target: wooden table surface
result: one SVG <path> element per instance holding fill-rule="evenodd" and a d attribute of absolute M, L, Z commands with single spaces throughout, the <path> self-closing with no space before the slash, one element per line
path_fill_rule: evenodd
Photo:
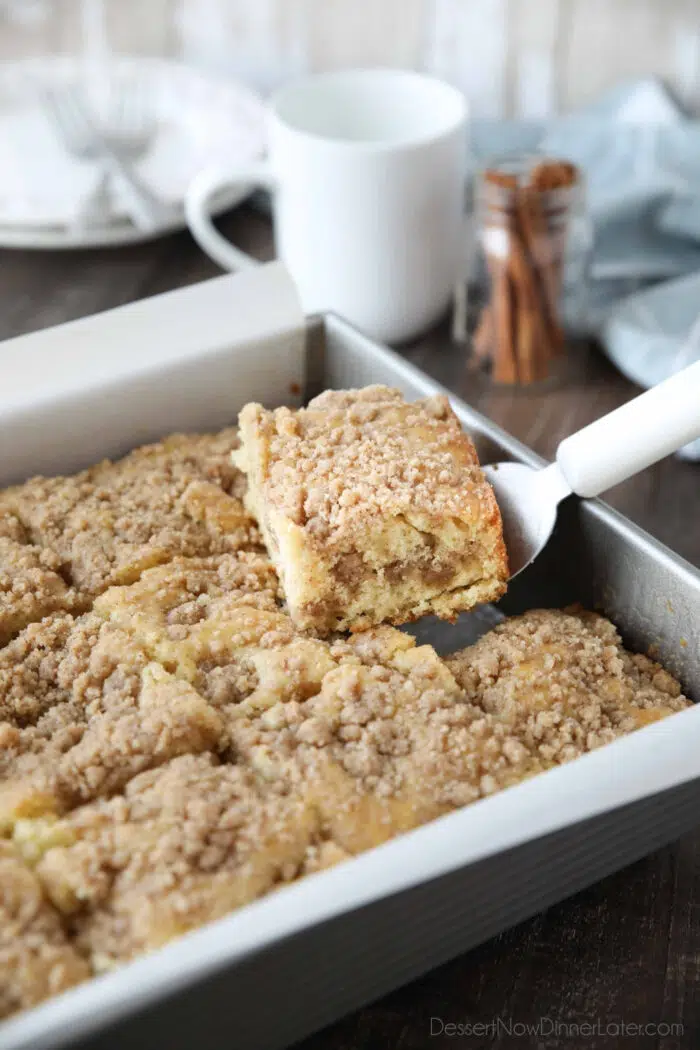
<path fill-rule="evenodd" d="M 673 1049 L 700 1046 L 700 830 L 459 958 L 422 979 L 304 1042 L 299 1050 L 419 1050 L 448 1047 L 607 1049 L 613 1047 Z M 0 340 L 212 277 L 218 272 L 184 233 L 142 246 L 87 252 L 58 253 L 0 252 Z M 593 348 L 572 350 L 562 379 L 550 389 L 531 392 L 499 390 L 465 368 L 463 351 L 451 345 L 446 327 L 431 333 L 403 351 L 407 357 L 548 459 L 562 438 L 637 393 Z M 669 459 L 613 491 L 608 501 L 696 565 L 700 566 L 700 466 Z M 272 256 L 268 221 L 246 206 L 226 216 L 221 227 L 240 247 L 263 260 Z M 493 1038 L 431 1035 L 431 1017 L 445 1022 L 502 1022 Z M 587 1024 L 605 1029 L 607 1025 L 651 1025 L 649 1035 L 616 1035 L 614 1026 L 607 1034 L 567 1035 L 561 1026 Z M 507 1034 L 509 1026 L 537 1025 L 542 1020 L 541 1035 Z M 663 1034 L 673 1025 L 682 1025 L 684 1034 Z"/>

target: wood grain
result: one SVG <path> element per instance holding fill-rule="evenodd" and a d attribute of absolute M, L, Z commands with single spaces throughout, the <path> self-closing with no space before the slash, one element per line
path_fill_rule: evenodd
<path fill-rule="evenodd" d="M 312 69 L 328 69 L 352 66 L 385 65 L 401 67 L 415 67 L 419 60 L 426 5 L 425 0 L 366 0 L 310 0 L 307 10 L 309 49 L 309 63 Z"/>
<path fill-rule="evenodd" d="M 700 1029 L 700 836 L 697 832 L 497 938 L 301 1044 L 298 1050 L 435 1050 L 440 1048 L 522 1050 L 526 1047 L 569 1050 L 646 1050 L 684 1050 L 698 1046 Z M 217 272 L 184 232 L 142 247 L 83 253 L 0 252 L 0 338 L 6 338 L 214 276 Z M 463 351 L 450 343 L 446 324 L 401 351 L 407 357 L 547 457 L 562 437 L 636 394 L 635 388 L 616 373 L 593 346 L 573 347 L 555 384 L 522 392 L 494 389 L 484 377 L 467 370 Z M 611 503 L 700 566 L 700 467 L 669 459 L 612 492 Z M 224 217 L 221 229 L 247 251 L 264 260 L 272 256 L 268 222 L 246 207 Z M 606 1034 L 582 1037 L 545 1035 L 554 1025 L 595 1024 L 684 1025 L 684 1034 L 623 1038 Z M 431 1016 L 453 1023 L 502 1021 L 494 1039 L 430 1036 Z M 537 1025 L 542 1018 L 545 1025 L 543 1037 L 508 1036 L 507 1024 Z"/>
<path fill-rule="evenodd" d="M 426 70 L 446 80 L 464 91 L 469 100 L 472 116 L 496 118 L 505 115 L 509 59 L 508 0 L 481 0 L 477 2 L 457 3 L 453 0 L 431 0 L 426 13 L 423 64 Z"/>
<path fill-rule="evenodd" d="M 608 0 L 569 0 L 573 3 L 564 59 L 566 73 L 563 106 L 573 106 L 585 98 L 591 98 L 611 84 L 611 70 L 616 69 L 615 82 L 649 74 L 661 64 L 669 67 L 673 58 L 671 44 L 672 21 L 667 4 L 639 2 L 641 0 L 616 0 L 613 6 Z"/>
<path fill-rule="evenodd" d="M 559 81 L 557 64 L 559 58 L 558 45 L 561 31 L 565 26 L 565 4 L 560 0 L 541 0 L 535 5 L 525 5 L 515 0 L 511 0 L 509 28 L 511 38 L 509 51 L 510 55 L 508 70 L 509 75 L 507 108 L 514 116 L 522 118 L 540 119 L 548 117 L 557 107 Z"/>
<path fill-rule="evenodd" d="M 309 66 L 308 54 L 311 25 L 308 0 L 255 0 L 254 5 L 247 0 L 169 0 L 176 26 L 176 53 L 189 61 L 233 75 L 267 93 L 283 81 L 306 71 Z"/>
<path fill-rule="evenodd" d="M 142 53 L 171 54 L 237 75 L 264 92 L 302 71 L 374 64 L 426 68 L 466 89 L 475 116 L 514 116 L 541 117 L 582 105 L 626 77 L 659 76 L 696 112 L 700 107 L 700 0 L 492 0 L 146 0 L 106 0 L 112 49 Z M 43 22 L 23 24 L 20 18 L 8 22 L 0 4 L 0 57 L 9 58 L 55 50 L 74 51 L 80 47 L 79 0 L 45 0 Z M 14 0 L 17 10 L 24 0 Z"/>

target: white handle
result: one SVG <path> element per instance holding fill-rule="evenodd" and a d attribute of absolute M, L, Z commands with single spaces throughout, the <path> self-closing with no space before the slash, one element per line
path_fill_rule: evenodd
<path fill-rule="evenodd" d="M 257 265 L 257 261 L 232 245 L 217 231 L 210 218 L 212 197 L 223 190 L 237 184 L 258 185 L 274 191 L 276 181 L 268 164 L 263 162 L 241 168 L 232 173 L 213 169 L 203 171 L 193 180 L 185 196 L 185 215 L 192 236 L 206 254 L 225 270 L 236 270 Z"/>
<path fill-rule="evenodd" d="M 609 414 L 596 421 L 563 441 L 557 451 L 557 461 L 573 491 L 583 497 L 594 497 L 630 477 L 700 436 L 700 361 L 683 370 Z"/>

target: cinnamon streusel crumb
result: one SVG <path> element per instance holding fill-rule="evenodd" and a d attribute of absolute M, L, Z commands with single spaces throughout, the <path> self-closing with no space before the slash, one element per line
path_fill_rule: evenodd
<path fill-rule="evenodd" d="M 167 562 L 176 556 L 201 556 L 259 547 L 259 536 L 254 521 L 246 514 L 238 496 L 243 488 L 242 475 L 230 463 L 230 452 L 237 442 L 234 430 L 211 436 L 175 435 L 158 444 L 141 448 L 114 464 L 107 461 L 71 477 L 36 478 L 4 494 L 4 504 L 18 518 L 33 542 L 57 557 L 78 593 L 90 599 L 114 584 L 127 584 L 136 580 L 146 568 Z"/>
<path fill-rule="evenodd" d="M 146 571 L 136 585 L 109 590 L 96 601 L 94 609 L 111 623 L 124 629 L 149 656 L 195 687 L 204 696 L 218 706 L 248 697 L 260 685 L 255 669 L 254 649 L 262 645 L 285 645 L 296 635 L 291 621 L 279 610 L 278 580 L 268 559 L 254 553 L 241 552 L 212 558 L 177 559 L 167 566 Z"/>
<path fill-rule="evenodd" d="M 691 705 L 672 676 L 645 656 L 629 654 L 624 648 L 616 628 L 602 616 L 578 610 L 535 610 L 505 621 L 472 646 L 446 660 L 461 686 L 483 710 L 497 719 L 545 766 L 569 761 L 616 738 Z"/>
<path fill-rule="evenodd" d="M 35 869 L 51 901 L 70 921 L 77 944 L 97 973 L 162 945 L 186 931 L 221 916 L 297 875 L 318 829 L 314 811 L 302 795 L 286 796 L 266 788 L 248 771 L 238 766 L 220 765 L 212 755 L 186 755 L 132 780 L 122 795 L 81 808 L 61 822 L 71 844 L 48 848 Z"/>
<path fill-rule="evenodd" d="M 121 789 L 134 775 L 183 753 L 224 749 L 226 740 L 223 722 L 212 706 L 186 683 L 176 679 L 147 656 L 126 633 L 92 613 L 75 620 L 69 616 L 55 616 L 31 626 L 0 654 L 0 832 L 12 832 L 23 818 L 59 814 L 79 804 Z"/>
<path fill-rule="evenodd" d="M 40 882 L 9 843 L 0 840 L 0 1019 L 37 1004 L 43 1000 L 85 980 L 90 974 L 89 967 L 69 942 L 57 912 L 45 898 Z"/>
<path fill-rule="evenodd" d="M 333 645 L 328 653 L 334 664 L 307 697 L 288 687 L 277 702 L 256 713 L 246 704 L 227 711 L 235 750 L 267 782 L 285 786 L 305 785 L 316 802 L 325 836 L 351 855 L 534 773 L 541 767 L 499 721 L 481 711 L 464 695 L 450 672 L 430 646 L 416 647 L 413 639 L 391 628 L 382 628 Z"/>
<path fill-rule="evenodd" d="M 240 416 L 242 447 L 234 460 L 248 475 L 247 505 L 258 520 L 269 552 L 279 571 L 291 616 L 299 627 L 320 633 L 348 629 L 358 630 L 383 622 L 400 624 L 430 612 L 449 619 L 478 603 L 495 599 L 504 592 L 508 571 L 500 515 L 492 490 L 479 467 L 476 452 L 445 397 L 439 396 L 408 404 L 397 390 L 370 386 L 362 390 L 324 393 L 298 412 L 283 407 L 271 412 L 254 403 L 245 407 Z"/>
<path fill-rule="evenodd" d="M 10 537 L 0 534 L 0 647 L 4 645 L 29 624 L 57 610 L 73 610 L 81 606 L 74 590 L 68 587 L 59 572 L 61 565 L 60 560 L 53 551 L 39 548 Z M 15 537 L 20 534 L 15 529 Z"/>

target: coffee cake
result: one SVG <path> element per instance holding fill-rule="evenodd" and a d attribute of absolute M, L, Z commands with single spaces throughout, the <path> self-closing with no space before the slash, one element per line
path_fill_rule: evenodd
<path fill-rule="evenodd" d="M 217 918 L 294 878 L 302 867 L 308 845 L 317 835 L 318 821 L 313 807 L 300 795 L 283 795 L 269 788 L 241 766 L 220 764 L 213 755 L 186 755 L 132 779 L 123 793 L 78 809 L 62 822 L 65 843 L 51 846 L 34 858 L 37 874 L 50 901 L 69 922 L 77 949 L 88 959 L 94 972 L 101 972 L 162 945 L 186 931 Z"/>
<path fill-rule="evenodd" d="M 332 665 L 306 697 L 293 680 L 309 683 L 309 675 L 290 665 L 285 689 L 280 688 L 277 702 L 257 711 L 244 704 L 227 712 L 234 750 L 264 781 L 289 791 L 302 784 L 316 805 L 324 838 L 345 855 L 354 855 L 541 770 L 539 765 L 503 724 L 474 705 L 431 646 L 416 646 L 413 638 L 388 626 L 333 643 L 328 650 Z"/>
<path fill-rule="evenodd" d="M 63 928 L 59 914 L 47 900 L 39 880 L 9 843 L 0 840 L 0 1019 L 27 1008 L 80 982 L 90 976 L 90 967 L 70 942 Z"/>
<path fill-rule="evenodd" d="M 429 613 L 449 619 L 478 603 L 494 600 L 504 592 L 509 571 L 496 499 L 480 468 L 474 446 L 463 431 L 446 398 L 440 395 L 409 405 L 398 392 L 381 386 L 354 391 L 326 392 L 298 412 L 283 407 L 271 412 L 256 404 L 246 406 L 239 417 L 242 445 L 234 460 L 248 475 L 247 505 L 258 520 L 270 555 L 278 569 L 291 616 L 299 627 L 323 635 L 335 630 L 359 630 L 381 623 L 401 624 Z"/>
<path fill-rule="evenodd" d="M 58 610 L 70 610 L 78 608 L 83 604 L 73 588 L 69 587 L 60 573 L 61 560 L 52 549 L 45 550 L 22 540 L 17 519 L 9 515 L 3 516 L 0 508 L 0 646 L 4 645 L 29 624 Z M 9 534 L 3 536 L 3 525 Z"/>
<path fill-rule="evenodd" d="M 230 462 L 230 452 L 238 440 L 231 430 L 215 435 L 175 435 L 158 444 L 138 449 L 118 462 L 106 461 L 70 477 L 35 478 L 6 492 L 0 497 L 0 513 L 13 514 L 36 547 L 62 567 L 62 574 L 86 604 L 110 586 L 131 583 L 147 568 L 168 562 L 176 556 L 204 556 L 242 549 L 258 549 L 260 540 L 256 526 L 239 501 L 245 479 Z"/>
<path fill-rule="evenodd" d="M 244 477 L 229 459 L 236 434 L 178 435 L 68 478 L 38 479 L 0 494 L 0 1016 L 8 1015 L 151 949 L 309 873 L 323 870 L 434 818 L 494 793 L 688 706 L 676 681 L 652 660 L 626 652 L 612 623 L 580 610 L 531 612 L 503 623 L 469 649 L 446 659 L 390 625 L 359 628 L 377 618 L 407 618 L 433 610 L 449 616 L 477 595 L 493 597 L 503 589 L 506 570 L 494 497 L 482 479 L 473 450 L 442 398 L 407 406 L 396 392 L 377 389 L 322 396 L 305 413 L 246 411 L 258 464 L 252 468 L 253 503 L 265 499 L 261 520 L 282 573 L 285 593 L 242 500 Z M 356 629 L 347 637 L 327 632 L 343 623 Z"/>
<path fill-rule="evenodd" d="M 49 834 L 55 817 L 83 802 L 118 791 L 132 776 L 183 753 L 221 750 L 225 745 L 225 729 L 219 714 L 200 694 L 156 663 L 123 631 L 93 613 L 77 618 L 57 614 L 29 627 L 0 652 L 0 833 L 22 834 L 24 819 L 41 817 Z"/>
<path fill-rule="evenodd" d="M 561 610 L 534 610 L 506 620 L 471 647 L 446 659 L 458 682 L 480 708 L 498 718 L 520 742 L 546 766 L 560 764 L 691 705 L 675 679 L 651 658 L 626 651 L 614 625 L 602 616 L 579 609 Z"/>

